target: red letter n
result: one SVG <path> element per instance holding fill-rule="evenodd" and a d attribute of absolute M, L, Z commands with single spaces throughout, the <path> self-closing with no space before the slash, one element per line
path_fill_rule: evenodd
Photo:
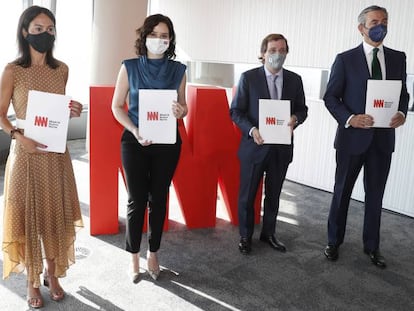
<path fill-rule="evenodd" d="M 152 120 L 156 120 L 160 119 L 158 117 L 158 112 L 148 111 L 147 114 L 147 120 L 151 121 Z"/>
<path fill-rule="evenodd" d="M 35 118 L 34 125 L 36 126 L 47 127 L 48 122 L 48 118 L 46 117 L 35 116 Z"/>
<path fill-rule="evenodd" d="M 274 117 L 266 117 L 266 125 L 275 125 L 276 123 L 276 118 Z"/>
<path fill-rule="evenodd" d="M 374 100 L 374 108 L 383 108 L 384 106 L 384 100 L 376 100 L 378 99 Z"/>

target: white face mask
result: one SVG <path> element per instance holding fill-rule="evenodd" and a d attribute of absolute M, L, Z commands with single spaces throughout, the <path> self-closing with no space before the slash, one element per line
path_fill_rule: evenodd
<path fill-rule="evenodd" d="M 154 38 L 147 38 L 146 41 L 146 46 L 149 52 L 153 53 L 151 54 L 160 55 L 162 54 L 168 49 L 169 45 L 169 41 L 168 39 Z"/>

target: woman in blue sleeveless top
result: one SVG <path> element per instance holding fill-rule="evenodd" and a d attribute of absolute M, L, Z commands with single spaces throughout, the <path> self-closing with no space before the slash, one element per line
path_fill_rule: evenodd
<path fill-rule="evenodd" d="M 128 197 L 126 232 L 126 250 L 132 254 L 132 281 L 136 284 L 139 280 L 139 255 L 146 207 L 149 207 L 148 249 L 147 256 L 148 273 L 155 280 L 159 277 L 160 270 L 157 255 L 161 240 L 169 188 L 179 158 L 181 147 L 181 140 L 177 130 L 177 140 L 175 144 L 154 144 L 149 140 L 141 136 L 138 128 L 139 120 L 139 89 L 169 89 L 177 90 L 177 100 L 171 103 L 173 116 L 178 119 L 182 119 L 187 113 L 187 108 L 185 96 L 186 78 L 185 74 L 186 66 L 173 60 L 175 56 L 175 34 L 171 20 L 166 16 L 159 14 L 148 16 L 143 24 L 137 31 L 138 37 L 135 43 L 137 58 L 124 60 L 119 72 L 112 102 L 112 111 L 117 121 L 125 128 L 121 140 L 121 158 L 127 185 Z M 128 112 L 123 109 L 128 95 Z"/>

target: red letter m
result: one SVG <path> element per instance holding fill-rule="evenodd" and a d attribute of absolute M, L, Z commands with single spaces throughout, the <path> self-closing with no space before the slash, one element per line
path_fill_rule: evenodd
<path fill-rule="evenodd" d="M 241 136 L 240 131 L 235 127 L 230 119 L 228 102 L 225 89 L 214 87 L 206 87 L 188 86 L 188 116 L 187 125 L 180 119 L 177 126 L 182 140 L 180 159 L 174 175 L 173 182 L 178 201 L 187 227 L 191 228 L 214 227 L 216 222 L 216 209 L 218 185 L 221 191 L 220 198 L 225 205 L 231 222 L 238 225 L 238 198 L 240 174 L 239 169 L 240 165 L 237 152 Z M 118 216 L 118 173 L 121 167 L 120 142 L 123 128 L 114 118 L 110 109 L 114 88 L 109 87 L 91 87 L 90 112 L 90 229 L 91 235 L 117 233 L 119 229 Z M 260 214 L 262 194 L 262 189 L 260 185 L 255 203 L 255 224 L 260 223 Z M 102 139 L 102 131 L 106 131 L 105 139 Z"/>
<path fill-rule="evenodd" d="M 36 126 L 47 127 L 48 122 L 48 118 L 46 117 L 35 116 L 35 118 L 34 125 Z"/>
<path fill-rule="evenodd" d="M 147 120 L 151 121 L 152 120 L 156 120 L 160 119 L 158 117 L 158 112 L 154 112 L 148 111 L 147 114 Z"/>
<path fill-rule="evenodd" d="M 374 99 L 374 102 L 373 107 L 376 108 L 383 108 L 384 106 L 384 100 L 382 100 Z"/>
<path fill-rule="evenodd" d="M 266 117 L 266 125 L 275 125 L 276 123 L 276 118 L 274 117 Z"/>

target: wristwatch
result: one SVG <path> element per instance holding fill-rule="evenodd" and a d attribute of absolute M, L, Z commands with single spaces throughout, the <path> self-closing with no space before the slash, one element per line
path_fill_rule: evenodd
<path fill-rule="evenodd" d="M 294 115 L 295 117 L 295 125 L 296 127 L 299 123 L 298 119 L 296 115 Z"/>
<path fill-rule="evenodd" d="M 23 134 L 21 130 L 17 128 L 13 128 L 10 132 L 10 135 L 11 139 L 15 139 L 15 134 L 16 132 L 22 134 Z"/>

